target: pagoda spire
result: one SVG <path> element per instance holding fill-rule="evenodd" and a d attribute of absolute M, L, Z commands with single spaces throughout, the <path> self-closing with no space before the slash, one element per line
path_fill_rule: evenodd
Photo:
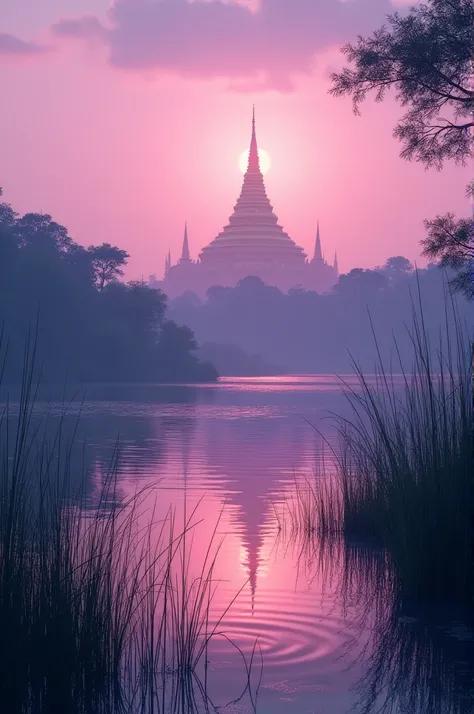
<path fill-rule="evenodd" d="M 314 260 L 322 261 L 323 259 L 321 243 L 319 222 L 318 220 L 317 226 L 317 230 L 315 246 L 314 253 Z"/>
<path fill-rule="evenodd" d="M 200 253 L 199 262 L 211 266 L 219 266 L 233 264 L 248 266 L 249 274 L 254 274 L 256 264 L 266 263 L 271 271 L 278 265 L 301 266 L 305 264 L 306 256 L 302 248 L 298 247 L 281 226 L 266 193 L 263 175 L 260 169 L 256 133 L 255 111 L 252 113 L 252 129 L 248 165 L 244 176 L 240 194 L 228 223 L 212 242 L 205 246 Z"/>
<path fill-rule="evenodd" d="M 252 119 L 252 129 L 248 165 L 247 172 L 256 173 L 254 172 L 260 173 L 259 157 L 258 153 L 258 149 L 256 136 L 255 117 L 255 106 L 253 106 Z"/>
<path fill-rule="evenodd" d="M 334 257 L 334 261 L 333 265 L 334 269 L 335 270 L 337 275 L 339 275 L 338 260 L 337 255 L 337 251 L 335 251 Z"/>
<path fill-rule="evenodd" d="M 180 262 L 190 262 L 190 255 L 188 238 L 187 227 L 187 220 L 185 223 L 183 242 L 182 248 L 182 252 Z"/>

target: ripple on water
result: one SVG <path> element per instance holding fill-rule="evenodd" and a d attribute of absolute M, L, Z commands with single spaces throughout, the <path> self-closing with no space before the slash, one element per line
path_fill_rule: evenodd
<path fill-rule="evenodd" d="M 222 623 L 220 630 L 246 654 L 251 652 L 257 640 L 263 654 L 265 671 L 271 671 L 274 676 L 288 675 L 290 670 L 295 670 L 301 675 L 304 670 L 310 669 L 317 664 L 318 674 L 332 674 L 345 668 L 347 664 L 341 655 L 350 636 L 354 634 L 348 624 L 342 617 L 330 597 L 315 596 L 316 593 L 283 591 L 266 592 L 259 594 L 251 615 L 248 608 L 233 607 Z M 220 644 L 213 648 L 221 663 L 225 661 L 231 645 L 224 639 Z"/>

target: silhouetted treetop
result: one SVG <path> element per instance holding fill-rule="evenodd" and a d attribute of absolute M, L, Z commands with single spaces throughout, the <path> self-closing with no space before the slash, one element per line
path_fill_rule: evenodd
<path fill-rule="evenodd" d="M 14 226 L 18 218 L 18 214 L 14 211 L 10 205 L 6 203 L 0 203 L 0 229 L 4 228 L 12 229 Z M 0 196 L 2 196 L 2 191 L 0 188 Z"/>
<path fill-rule="evenodd" d="M 406 258 L 402 256 L 393 256 L 388 259 L 382 267 L 377 270 L 386 276 L 391 284 L 407 278 L 413 273 L 414 267 L 412 263 Z"/>
<path fill-rule="evenodd" d="M 24 342 L 31 324 L 40 316 L 36 353 L 44 381 L 103 381 L 110 382 L 133 381 L 189 381 L 216 380 L 217 374 L 213 366 L 199 361 L 196 355 L 197 344 L 191 329 L 179 327 L 166 318 L 167 303 L 165 294 L 136 281 L 125 283 L 118 280 L 122 275 L 129 253 L 107 243 L 86 249 L 73 241 L 66 228 L 57 223 L 47 214 L 29 213 L 21 217 L 7 204 L 0 203 L 0 325 L 4 324 L 9 343 L 9 359 L 6 378 L 11 381 L 20 381 Z"/>
<path fill-rule="evenodd" d="M 99 291 L 103 290 L 105 286 L 110 282 L 116 280 L 124 275 L 122 268 L 128 261 L 129 255 L 126 251 L 119 248 L 108 243 L 103 243 L 102 245 L 96 246 L 90 246 L 88 250 L 92 263 L 94 277 L 96 285 Z"/>
<path fill-rule="evenodd" d="M 439 216 L 433 220 L 424 222 L 428 233 L 422 242 L 424 255 L 430 258 L 439 260 L 441 267 L 455 269 L 457 275 L 450 282 L 452 288 L 463 293 L 471 299 L 474 295 L 473 271 L 474 267 L 474 224 L 471 218 L 467 219 L 457 219 L 451 212 L 443 216 Z"/>
<path fill-rule="evenodd" d="M 347 44 L 342 51 L 352 66 L 332 75 L 333 84 L 330 91 L 334 96 L 348 95 L 352 96 L 355 113 L 359 113 L 361 104 L 370 92 L 374 91 L 376 100 L 381 102 L 389 89 L 395 89 L 398 101 L 408 109 L 395 128 L 394 134 L 403 144 L 402 157 L 409 160 L 414 159 L 421 162 L 427 167 L 434 166 L 440 168 L 444 160 L 451 159 L 463 164 L 472 151 L 471 137 L 473 98 L 469 83 L 474 46 L 474 5 L 472 0 L 428 0 L 426 4 L 412 7 L 407 14 L 395 13 L 387 17 L 388 25 L 378 30 L 369 38 L 359 37 L 356 45 Z"/>
<path fill-rule="evenodd" d="M 351 270 L 348 274 L 341 275 L 334 289 L 337 293 L 359 299 L 366 300 L 387 287 L 388 283 L 387 276 L 376 270 L 356 268 Z"/>
<path fill-rule="evenodd" d="M 16 221 L 16 225 L 15 230 L 19 236 L 21 245 L 39 248 L 53 248 L 61 252 L 65 252 L 72 246 L 73 242 L 68 233 L 66 228 L 52 220 L 51 216 L 47 214 L 31 213 L 27 213 Z"/>

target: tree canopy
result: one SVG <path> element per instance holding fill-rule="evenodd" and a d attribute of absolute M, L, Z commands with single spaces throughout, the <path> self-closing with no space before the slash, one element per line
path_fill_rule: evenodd
<path fill-rule="evenodd" d="M 331 93 L 336 96 L 351 95 L 355 112 L 360 114 L 360 106 L 370 92 L 374 92 L 376 101 L 382 101 L 390 89 L 394 89 L 398 101 L 406 111 L 395 127 L 394 134 L 402 143 L 401 155 L 404 159 L 420 161 L 426 168 L 435 167 L 440 170 L 447 159 L 464 165 L 473 152 L 474 121 L 474 4 L 471 0 L 427 0 L 427 2 L 410 8 L 408 13 L 397 12 L 387 17 L 388 23 L 368 38 L 359 37 L 357 43 L 344 46 L 342 50 L 350 65 L 332 76 Z M 451 280 L 451 287 L 469 297 L 474 295 L 473 279 L 474 235 L 467 219 L 457 219 L 451 213 L 426 222 L 427 236 L 422 242 L 424 255 L 458 272 Z M 474 201 L 474 184 L 468 187 Z"/>
<path fill-rule="evenodd" d="M 444 216 L 438 216 L 436 219 L 424 222 L 428 233 L 422 242 L 424 254 L 429 257 L 439 259 L 442 266 L 456 270 L 456 275 L 451 281 L 451 285 L 454 289 L 463 293 L 469 298 L 474 297 L 474 283 L 473 279 L 474 261 L 474 225 L 472 219 L 457 219 L 451 212 Z"/>
<path fill-rule="evenodd" d="M 167 317 L 167 300 L 164 294 L 139 282 L 120 282 L 128 255 L 125 251 L 108 243 L 86 249 L 73 241 L 65 227 L 55 222 L 50 215 L 30 213 L 20 217 L 7 203 L 0 203 L 0 326 L 8 337 L 8 357 L 6 377 L 12 381 L 20 380 L 24 345 L 28 333 L 38 320 L 37 361 L 45 381 L 100 381 L 109 382 L 132 381 L 213 381 L 217 375 L 212 365 L 199 362 L 197 356 L 197 345 L 190 329 L 173 324 Z"/>
<path fill-rule="evenodd" d="M 385 264 L 380 268 L 378 268 L 378 271 L 385 275 L 391 284 L 399 282 L 400 280 L 404 280 L 408 278 L 412 275 L 414 268 L 411 262 L 406 258 L 402 256 L 393 256 L 387 260 Z"/>
<path fill-rule="evenodd" d="M 90 246 L 88 250 L 90 257 L 95 283 L 98 290 L 102 291 L 107 284 L 118 279 L 124 275 L 123 266 L 128 262 L 129 254 L 124 250 L 122 250 L 108 243 L 97 246 Z"/>
<path fill-rule="evenodd" d="M 370 92 L 374 92 L 377 101 L 382 101 L 390 89 L 394 88 L 398 101 L 407 110 L 395 127 L 394 134 L 402 143 L 402 158 L 419 160 L 427 167 L 435 166 L 439 169 L 447 158 L 463 164 L 472 153 L 473 95 L 470 83 L 474 48 L 474 6 L 471 0 L 429 0 L 426 4 L 412 7 L 407 14 L 397 12 L 387 17 L 387 24 L 367 38 L 359 37 L 356 44 L 348 44 L 341 49 L 351 66 L 333 74 L 331 92 L 335 96 L 348 95 L 352 97 L 355 112 L 359 113 L 361 104 Z"/>

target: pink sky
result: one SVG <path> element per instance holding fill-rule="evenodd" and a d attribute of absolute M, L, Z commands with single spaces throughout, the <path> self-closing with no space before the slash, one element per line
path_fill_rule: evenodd
<path fill-rule="evenodd" d="M 394 5 L 388 0 L 265 0 L 251 13 L 245 3 L 174 0 L 44 0 L 1 0 L 0 57 L 2 108 L 0 123 L 0 182 L 6 198 L 20 212 L 43 210 L 68 227 L 71 236 L 83 245 L 110 241 L 130 251 L 128 278 L 162 274 L 166 250 L 178 258 L 185 218 L 188 224 L 192 257 L 220 231 L 231 212 L 241 186 L 238 156 L 249 144 L 252 103 L 256 106 L 258 141 L 271 156 L 272 168 L 266 177 L 267 191 L 284 228 L 310 254 L 319 218 L 324 252 L 330 259 L 337 248 L 341 270 L 374 266 L 399 253 L 418 261 L 424 219 L 449 211 L 467 215 L 469 206 L 464 193 L 471 171 L 448 165 L 441 174 L 401 160 L 392 131 L 400 109 L 392 99 L 378 105 L 369 100 L 362 108 L 362 117 L 353 117 L 350 100 L 328 97 L 329 71 L 341 66 L 339 45 L 377 28 Z"/>

